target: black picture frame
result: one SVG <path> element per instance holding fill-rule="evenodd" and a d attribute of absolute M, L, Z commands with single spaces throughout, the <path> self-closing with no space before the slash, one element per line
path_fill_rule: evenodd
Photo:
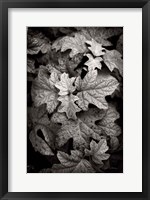
<path fill-rule="evenodd" d="M 123 199 L 146 200 L 150 199 L 150 190 L 147 188 L 150 184 L 150 147 L 149 143 L 150 139 L 150 127 L 149 123 L 150 117 L 150 104 L 149 106 L 150 98 L 150 58 L 149 60 L 150 44 L 149 36 L 150 32 L 150 1 L 146 0 L 93 0 L 53 0 L 0 0 L 0 45 L 0 102 L 0 198 L 3 199 L 60 199 L 69 199 L 76 200 L 88 198 L 89 199 L 104 199 L 108 200 L 113 199 Z M 9 98 L 8 91 L 8 8 L 142 8 L 142 138 L 142 179 L 142 192 L 113 192 L 107 193 L 101 192 L 91 193 L 93 192 L 86 193 L 82 192 L 82 193 L 77 192 L 75 193 L 66 192 L 62 193 L 48 192 L 45 193 L 41 192 L 37 193 L 33 192 L 28 193 L 22 192 L 8 192 L 8 96 Z"/>

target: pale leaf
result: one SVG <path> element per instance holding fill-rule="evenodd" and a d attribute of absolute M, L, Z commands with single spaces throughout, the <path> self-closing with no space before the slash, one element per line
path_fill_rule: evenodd
<path fill-rule="evenodd" d="M 119 84 L 117 80 L 113 77 L 109 75 L 100 75 L 98 76 L 97 70 L 90 70 L 86 75 L 83 80 L 79 77 L 76 80 L 75 84 L 79 93 L 78 91 L 77 95 L 79 98 L 79 100 L 77 102 L 78 106 L 84 110 L 87 110 L 88 108 L 89 103 L 94 105 L 100 109 L 107 109 L 108 107 L 108 105 L 105 99 L 106 95 L 110 95 L 114 92 L 118 85 Z"/>
<path fill-rule="evenodd" d="M 92 52 L 93 55 L 97 57 L 100 56 L 104 55 L 105 53 L 106 52 L 102 51 L 106 49 L 101 46 L 103 45 L 98 43 L 93 39 L 90 41 L 86 41 L 87 44 L 91 46 L 87 48 Z"/>
<path fill-rule="evenodd" d="M 61 52 L 63 52 L 69 49 L 71 50 L 70 54 L 69 54 L 71 58 L 78 54 L 79 53 L 85 53 L 87 50 L 87 48 L 85 44 L 86 38 L 81 34 L 77 33 L 76 32 L 74 37 L 66 36 L 60 39 L 60 38 L 55 41 L 52 46 L 53 49 L 56 49 L 56 51 L 61 50 Z"/>
<path fill-rule="evenodd" d="M 77 102 L 78 98 L 78 97 L 72 94 L 68 95 L 70 96 L 61 96 L 57 99 L 62 102 L 58 109 L 58 112 L 63 113 L 64 111 L 69 119 L 74 119 L 74 121 L 77 117 L 76 116 L 76 112 L 80 112 L 81 110 L 75 103 L 76 100 Z"/>
<path fill-rule="evenodd" d="M 50 76 L 46 74 L 44 70 L 40 70 L 38 76 L 38 78 L 33 82 L 32 89 L 32 98 L 34 102 L 35 106 L 39 106 L 43 104 L 45 104 L 47 105 L 47 109 L 49 113 L 52 113 L 54 111 L 58 104 L 59 103 L 57 99 L 57 91 L 55 87 L 55 83 L 59 80 L 59 76 L 56 71 L 52 72 Z"/>
<path fill-rule="evenodd" d="M 83 64 L 88 66 L 88 71 L 89 71 L 93 70 L 97 68 L 97 69 L 101 69 L 102 67 L 101 62 L 103 59 L 101 57 L 93 58 L 94 57 L 90 54 L 86 54 L 86 56 L 87 56 L 89 60 Z"/>
<path fill-rule="evenodd" d="M 56 82 L 55 87 L 59 89 L 60 91 L 59 90 L 59 95 L 67 95 L 75 91 L 75 86 L 73 86 L 74 80 L 75 82 L 75 77 L 69 78 L 69 75 L 67 73 L 63 73 L 60 78 L 61 80 L 58 82 Z"/>
<path fill-rule="evenodd" d="M 108 147 L 107 144 L 106 139 L 102 139 L 97 143 L 93 140 L 91 141 L 90 146 L 90 150 L 86 149 L 85 148 L 85 153 L 87 156 L 91 155 L 92 157 L 93 163 L 94 161 L 97 165 L 98 164 L 102 165 L 104 163 L 101 161 L 106 160 L 111 156 L 108 154 L 106 154 L 106 151 L 108 151 Z"/>

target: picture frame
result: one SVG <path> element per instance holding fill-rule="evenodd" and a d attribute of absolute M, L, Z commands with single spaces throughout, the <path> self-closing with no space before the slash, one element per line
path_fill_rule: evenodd
<path fill-rule="evenodd" d="M 84 0 L 80 1 L 76 0 L 68 1 L 55 0 L 57 1 L 49 0 L 31 0 L 33 1 L 25 0 L 20 1 L 18 0 L 6 0 L 0 2 L 0 11 L 1 15 L 0 22 L 1 31 L 0 35 L 1 41 L 0 56 L 1 54 L 0 63 L 0 82 L 1 80 L 0 89 L 0 108 L 1 112 L 0 119 L 0 144 L 1 148 L 0 153 L 0 198 L 3 199 L 67 199 L 85 199 L 83 198 L 94 199 L 98 198 L 101 199 L 110 199 L 115 198 L 124 199 L 133 199 L 146 200 L 150 199 L 150 193 L 149 189 L 150 179 L 150 148 L 148 143 L 150 140 L 149 131 L 150 133 L 150 127 L 149 123 L 150 117 L 150 108 L 149 104 L 150 98 L 150 79 L 149 81 L 150 73 L 149 67 L 150 63 L 149 56 L 150 43 L 149 39 L 150 29 L 149 20 L 150 22 L 150 2 L 147 0 L 137 0 L 129 2 L 125 0 L 104 0 L 106 1 L 100 0 L 94 1 L 88 0 Z M 89 193 L 81 192 L 58 192 L 60 193 L 52 192 L 10 192 L 8 190 L 8 126 L 8 100 L 9 96 L 8 91 L 8 28 L 8 8 L 142 8 L 142 192 L 111 192 L 107 193 L 103 192 L 87 192 Z"/>

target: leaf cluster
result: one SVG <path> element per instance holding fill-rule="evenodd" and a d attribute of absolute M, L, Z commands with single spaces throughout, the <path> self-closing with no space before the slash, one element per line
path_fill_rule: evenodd
<path fill-rule="evenodd" d="M 97 173 L 122 172 L 123 152 L 122 116 L 123 104 L 123 69 L 122 28 L 83 27 L 50 27 L 42 28 L 35 27 L 27 29 L 27 82 L 28 118 L 27 122 L 28 140 L 28 172 L 53 173 Z"/>

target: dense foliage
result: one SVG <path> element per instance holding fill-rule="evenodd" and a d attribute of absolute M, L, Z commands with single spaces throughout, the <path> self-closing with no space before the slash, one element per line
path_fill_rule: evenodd
<path fill-rule="evenodd" d="M 28 107 L 27 128 L 28 154 L 27 165 L 29 173 L 60 173 L 64 172 L 77 173 L 88 173 L 95 172 L 102 173 L 123 172 L 123 77 L 123 29 L 119 27 L 118 28 L 86 27 L 52 27 L 40 28 L 36 27 L 27 29 L 27 93 Z"/>

